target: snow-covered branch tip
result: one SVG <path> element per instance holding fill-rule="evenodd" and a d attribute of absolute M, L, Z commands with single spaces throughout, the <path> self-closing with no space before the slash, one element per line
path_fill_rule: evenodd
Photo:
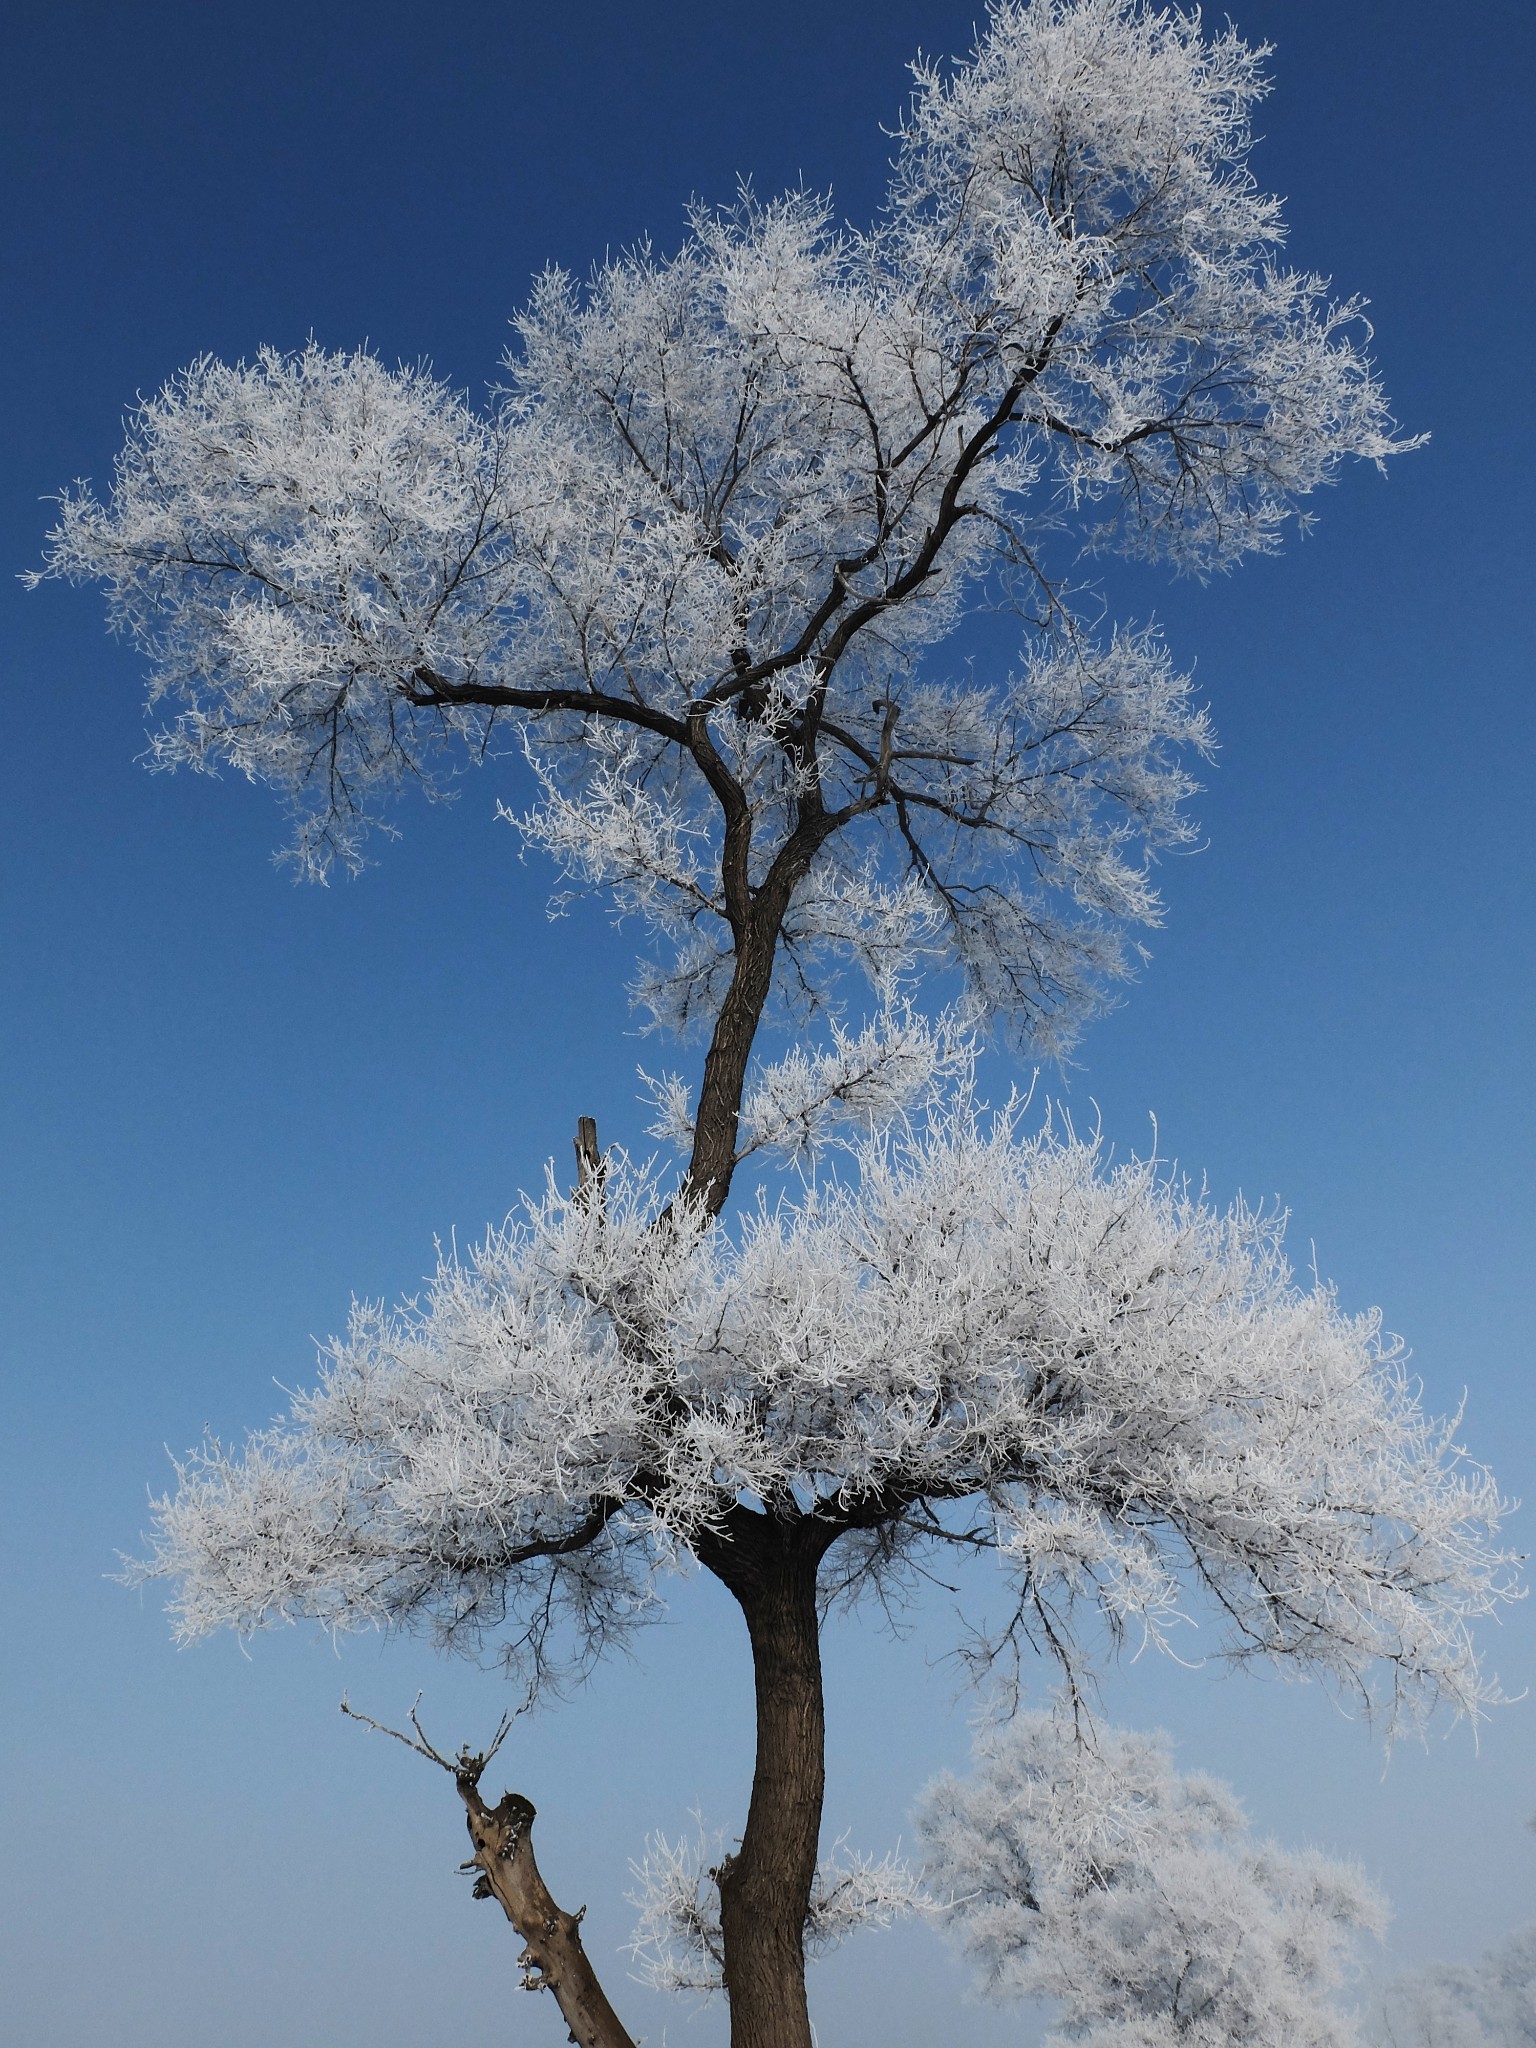
<path fill-rule="evenodd" d="M 421 1695 L 419 1691 L 408 1716 L 411 1733 L 388 1726 L 354 1708 L 345 1694 L 339 1704 L 340 1712 L 370 1729 L 397 1741 L 449 1773 L 459 1782 L 476 1787 L 502 1746 L 513 1725 L 514 1717 L 504 1713 L 486 1748 L 474 1751 L 466 1743 L 452 1759 L 439 1751 L 426 1735 L 419 1718 Z"/>

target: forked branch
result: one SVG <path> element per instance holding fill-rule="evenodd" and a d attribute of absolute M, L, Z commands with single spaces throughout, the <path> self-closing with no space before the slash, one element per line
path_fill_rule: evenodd
<path fill-rule="evenodd" d="M 452 1775 L 463 1803 L 474 1853 L 460 1868 L 475 1872 L 474 1897 L 496 1899 L 524 1944 L 519 1960 L 523 1989 L 552 1991 L 576 2048 L 635 2048 L 635 2043 L 614 2012 L 584 1950 L 579 1930 L 586 1908 L 570 1913 L 558 1907 L 539 1873 L 530 1836 L 537 1809 L 525 1796 L 508 1790 L 493 1808 L 481 1797 L 480 1780 L 511 1729 L 511 1717 L 504 1716 L 489 1746 L 477 1753 L 465 1745 L 453 1759 L 445 1756 L 427 1739 L 418 1719 L 419 1695 L 409 1717 L 412 1734 L 385 1726 L 341 1701 L 341 1712 L 399 1741 Z"/>

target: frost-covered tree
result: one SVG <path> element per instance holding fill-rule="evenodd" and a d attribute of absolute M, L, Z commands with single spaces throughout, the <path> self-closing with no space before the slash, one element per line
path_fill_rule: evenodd
<path fill-rule="evenodd" d="M 453 1646 L 494 1645 L 534 1693 L 658 1611 L 657 1573 L 698 1562 L 740 1602 L 757 1676 L 757 1762 L 746 1825 L 720 1872 L 720 1946 L 736 2048 L 809 2048 L 803 1969 L 824 1786 L 819 1626 L 827 1602 L 888 1594 L 931 1546 L 994 1554 L 1012 1594 L 998 1635 L 1076 1659 L 1091 1617 L 1158 1636 L 1187 1594 L 1209 1596 L 1232 1654 L 1307 1665 L 1394 1707 L 1484 1698 L 1467 1626 L 1501 1594 L 1492 1484 L 1423 1413 L 1378 1325 L 1291 1281 L 1272 1222 L 1214 1211 L 1151 1164 L 1110 1165 L 1069 1132 L 978 1111 L 965 1032 L 987 1024 L 1059 1048 L 1124 970 L 1126 931 L 1159 917 L 1148 862 L 1187 837 L 1188 756 L 1209 740 L 1187 682 L 1151 634 L 1104 626 L 1064 577 L 1085 550 L 1152 555 L 1200 572 L 1267 548 L 1347 456 L 1380 461 L 1396 444 L 1353 306 L 1280 262 L 1281 215 L 1245 167 L 1264 53 L 1141 0 L 999 0 L 969 62 L 919 66 L 878 224 L 855 232 L 810 193 L 693 214 L 683 246 L 539 281 L 489 406 L 362 353 L 198 362 L 136 412 L 110 493 L 65 496 L 49 572 L 103 582 L 169 713 L 154 758 L 269 782 L 293 812 L 300 865 L 352 864 L 389 795 L 513 743 L 534 778 L 518 831 L 658 940 L 635 991 L 648 1021 L 704 1041 L 698 1080 L 656 1079 L 657 1126 L 684 1155 L 674 1180 L 581 1140 L 582 1184 L 532 1203 L 398 1311 L 362 1308 L 289 1418 L 232 1455 L 212 1446 L 183 1466 L 148 1569 L 172 1580 L 183 1633 L 314 1615 L 336 1626 L 420 1627 Z M 482 1802 L 483 1756 L 457 1761 L 480 1869 L 584 2044 L 627 2040 L 530 1860 L 527 1801 Z M 839 1132 L 848 1150 L 794 1201 L 726 1213 L 739 1162 L 760 1150 L 813 1154 Z M 961 619 L 988 604 L 1018 618 L 1017 668 L 989 677 L 943 654 Z M 938 1026 L 907 1005 L 930 970 L 965 993 Z M 873 1023 L 845 1022 L 851 973 L 877 989 Z M 775 1059 L 762 1031 L 777 1020 L 798 1037 Z"/>
<path fill-rule="evenodd" d="M 1403 1976 L 1389 1985 L 1368 2022 L 1366 2036 L 1373 2048 L 1523 2048 L 1536 2037 L 1531 2008 L 1532 1937 L 1527 1929 L 1523 1940 L 1516 1936 L 1512 1956 L 1494 1950 L 1471 1966 L 1437 1965 Z M 1500 1980 L 1511 1961 L 1520 1972 L 1522 1981 L 1513 1987 Z"/>
<path fill-rule="evenodd" d="M 989 1997 L 1047 2000 L 1055 2011 L 1045 2048 L 1232 2048 L 1349 2048 L 1357 2030 L 1330 1997 L 1347 1981 L 1359 1934 L 1384 1930 L 1385 1904 L 1356 1870 L 1315 1853 L 1293 1854 L 1254 1840 L 1238 1802 L 1224 1784 L 1174 1770 L 1167 1739 L 1085 1726 L 1062 1710 L 1024 1714 L 983 1734 L 970 1778 L 943 1777 L 928 1790 L 920 1816 L 935 1883 Z"/>
<path fill-rule="evenodd" d="M 1470 1965 L 1438 1964 L 1400 1976 L 1388 1986 L 1370 2015 L 1366 2033 L 1372 2048 L 1536 2048 L 1536 1925 L 1526 1925 L 1488 1948 Z"/>

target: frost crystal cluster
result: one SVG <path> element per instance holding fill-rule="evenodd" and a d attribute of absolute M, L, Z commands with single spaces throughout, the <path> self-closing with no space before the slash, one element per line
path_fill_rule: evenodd
<path fill-rule="evenodd" d="M 992 1997 L 1049 2000 L 1056 2012 L 1047 2048 L 1072 2042 L 1115 2048 L 1349 2048 L 1356 2030 L 1329 1998 L 1347 1980 L 1358 1934 L 1384 1931 L 1385 1905 L 1356 1871 L 1313 1853 L 1292 1855 L 1253 1840 L 1238 1802 L 1220 1782 L 1174 1770 L 1166 1740 L 1103 1727 L 1088 1732 L 1061 1710 L 1023 1714 L 983 1736 L 971 1778 L 941 1778 L 926 1795 L 920 1821 L 931 1854 L 930 1879 L 950 1894 L 953 1926 Z"/>

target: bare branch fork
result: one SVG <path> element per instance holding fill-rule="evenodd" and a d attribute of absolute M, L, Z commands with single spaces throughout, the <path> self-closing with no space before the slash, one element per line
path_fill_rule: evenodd
<path fill-rule="evenodd" d="M 536 1809 L 525 1796 L 508 1790 L 493 1808 L 479 1792 L 482 1777 L 510 1731 L 513 1717 L 504 1715 L 486 1749 L 477 1752 L 464 1745 L 455 1757 L 446 1756 L 428 1739 L 419 1721 L 420 1694 L 408 1715 L 412 1734 L 391 1728 L 352 1708 L 345 1696 L 340 1704 L 342 1713 L 399 1742 L 451 1774 L 463 1804 L 474 1853 L 460 1868 L 475 1872 L 474 1897 L 496 1899 L 525 1945 L 519 1958 L 524 1990 L 551 1990 L 567 2024 L 570 2040 L 581 2048 L 635 2048 L 634 2041 L 615 2014 L 585 1952 L 579 1931 L 586 1907 L 570 1913 L 557 1906 L 538 1869 L 531 1838 Z"/>

